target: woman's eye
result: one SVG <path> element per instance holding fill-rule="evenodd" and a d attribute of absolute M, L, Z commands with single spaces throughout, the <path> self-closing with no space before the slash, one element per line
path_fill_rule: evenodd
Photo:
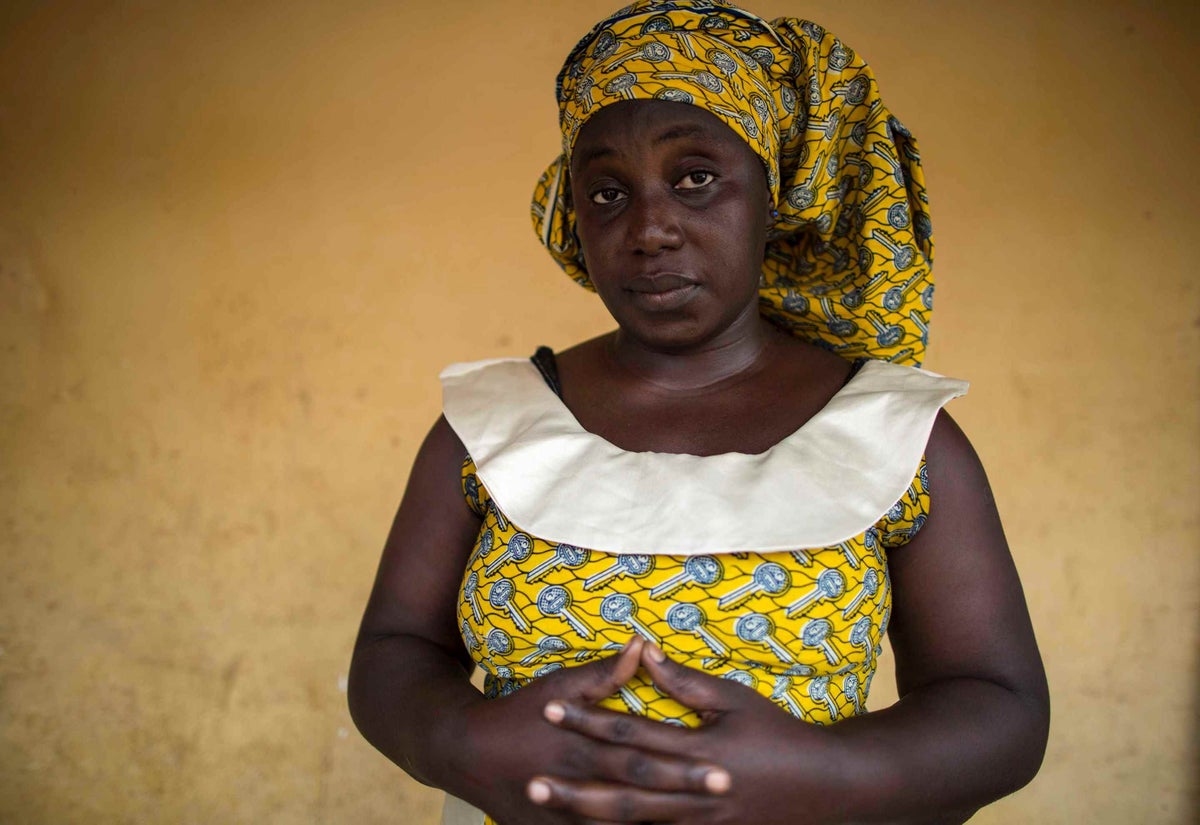
<path fill-rule="evenodd" d="M 710 184 L 714 180 L 714 176 L 711 172 L 700 170 L 687 173 L 676 186 L 676 188 L 683 189 L 694 189 L 701 188 Z"/>
<path fill-rule="evenodd" d="M 620 190 L 613 188 L 605 188 L 597 191 L 592 194 L 591 199 L 594 203 L 602 205 L 612 204 L 621 199 L 623 195 Z"/>

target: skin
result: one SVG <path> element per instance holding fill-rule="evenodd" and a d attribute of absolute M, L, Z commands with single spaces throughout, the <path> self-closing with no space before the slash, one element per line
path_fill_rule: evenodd
<path fill-rule="evenodd" d="M 503 823 L 960 823 L 980 806 L 1029 782 L 1040 764 L 1048 730 L 1048 693 L 1025 602 L 982 467 L 965 436 L 944 412 L 934 426 L 926 452 L 933 499 L 927 523 L 910 543 L 888 555 L 894 598 L 890 630 L 901 700 L 892 707 L 822 728 L 797 720 L 748 688 L 675 663 L 637 637 L 617 656 L 554 672 L 507 697 L 485 701 L 467 682 L 470 666 L 454 621 L 458 585 L 480 522 L 464 503 L 458 479 L 465 448 L 442 418 L 434 425 L 419 454 L 384 552 L 355 650 L 349 688 L 352 715 L 368 740 L 414 777 L 474 803 Z M 828 401 L 847 376 L 845 361 L 777 332 L 757 315 L 755 292 L 770 204 L 760 161 L 738 137 L 713 116 L 687 105 L 638 101 L 606 106 L 583 128 L 570 165 L 579 231 L 590 275 L 619 329 L 560 354 L 564 402 L 585 428 L 626 449 L 692 453 L 761 452 L 798 428 Z M 641 666 L 661 689 L 700 712 L 705 725 L 691 731 L 595 707 Z"/>

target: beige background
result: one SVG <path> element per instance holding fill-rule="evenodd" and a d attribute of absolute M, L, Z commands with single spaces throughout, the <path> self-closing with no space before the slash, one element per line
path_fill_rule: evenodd
<path fill-rule="evenodd" d="M 599 302 L 564 279 L 536 244 L 525 211 L 533 180 L 556 150 L 552 78 L 572 42 L 615 2 L 438 2 L 349 2 L 35 2 L 5 0 L 0 22 L 0 822 L 432 822 L 438 799 L 374 753 L 351 726 L 343 692 L 350 647 L 383 538 L 418 443 L 440 407 L 435 372 L 448 361 L 530 353 L 539 342 L 561 347 L 608 327 Z M 975 822 L 1190 823 L 1197 815 L 1200 396 L 1200 304 L 1195 267 L 1198 126 L 1195 4 L 1124 2 L 865 2 L 821 5 L 762 1 L 756 12 L 815 16 L 871 60 L 890 104 L 923 142 L 938 242 L 938 310 L 929 367 L 973 380 L 972 395 L 952 406 L 989 467 L 1036 622 L 1054 696 L 1054 724 L 1045 766 L 1032 786 L 978 815 Z"/>

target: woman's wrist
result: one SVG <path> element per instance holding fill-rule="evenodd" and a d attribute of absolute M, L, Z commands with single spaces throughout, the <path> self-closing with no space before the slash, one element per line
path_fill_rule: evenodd
<path fill-rule="evenodd" d="M 881 794 L 885 794 L 891 778 L 889 753 L 871 736 L 844 723 L 818 725 L 797 719 L 794 723 L 801 729 L 787 739 L 790 744 L 790 763 L 796 776 L 804 777 L 804 781 L 793 784 L 809 794 L 815 784 L 822 789 L 817 799 L 808 794 L 804 799 L 790 800 L 811 813 L 814 822 L 842 825 L 869 821 L 868 812 L 877 805 Z M 819 777 L 813 777 L 813 771 L 819 771 Z"/>
<path fill-rule="evenodd" d="M 492 772 L 487 770 L 488 763 L 487 742 L 479 740 L 478 727 L 471 721 L 488 700 L 476 692 L 474 697 L 439 705 L 428 723 L 428 740 L 426 773 L 432 784 L 461 799 L 472 801 L 491 784 Z"/>
<path fill-rule="evenodd" d="M 878 736 L 877 720 L 873 718 L 874 714 L 868 713 L 822 729 L 830 736 L 829 758 L 830 774 L 836 786 L 828 798 L 838 800 L 840 808 L 832 812 L 831 822 L 850 823 L 880 822 L 879 811 L 899 788 L 900 766 L 903 756 L 888 744 L 886 737 Z"/>

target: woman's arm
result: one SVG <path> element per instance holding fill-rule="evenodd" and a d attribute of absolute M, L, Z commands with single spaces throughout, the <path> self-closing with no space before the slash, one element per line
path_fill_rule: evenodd
<path fill-rule="evenodd" d="M 466 505 L 460 486 L 460 470 L 467 452 L 444 418 L 439 418 L 419 450 L 404 496 L 387 539 L 357 639 L 350 670 L 348 696 L 352 717 L 364 736 L 385 755 L 420 782 L 445 788 L 447 756 L 439 751 L 447 739 L 443 729 L 480 695 L 468 682 L 472 667 L 454 622 L 458 585 L 481 521 Z"/>
<path fill-rule="evenodd" d="M 662 653 L 650 648 L 642 660 L 659 687 L 701 713 L 707 725 L 692 732 L 563 702 L 561 725 L 599 739 L 666 753 L 689 753 L 727 768 L 733 779 L 729 794 L 697 801 L 547 777 L 538 789 L 547 804 L 602 818 L 687 822 L 832 823 L 879 822 L 933 825 L 964 822 L 977 808 L 1026 784 L 1038 770 L 1047 738 L 1049 711 L 1046 683 L 1021 588 L 982 467 L 971 446 L 948 415 L 940 415 L 926 450 L 932 500 L 929 518 L 914 540 L 888 555 L 894 595 L 891 634 L 901 698 L 893 707 L 819 728 L 790 717 L 749 689 L 657 657 Z"/>
<path fill-rule="evenodd" d="M 646 755 L 634 749 L 600 742 L 550 726 L 542 712 L 550 696 L 565 696 L 584 706 L 614 694 L 637 670 L 642 643 L 636 639 L 622 653 L 584 665 L 557 671 L 507 697 L 486 701 L 468 682 L 472 664 L 463 647 L 456 621 L 459 584 L 481 522 L 466 505 L 459 481 L 465 449 L 444 419 L 439 419 L 422 445 L 385 547 L 357 640 L 350 671 L 349 702 L 353 719 L 368 741 L 418 781 L 445 789 L 509 823 L 563 823 L 579 821 L 571 814 L 534 807 L 525 794 L 526 784 L 535 773 L 555 769 L 572 777 L 634 783 L 667 791 L 702 793 L 711 767 L 688 756 Z"/>
<path fill-rule="evenodd" d="M 912 542 L 888 553 L 893 589 L 893 610 L 889 636 L 895 656 L 899 703 L 839 727 L 849 744 L 862 744 L 861 759 L 880 784 L 875 807 L 864 814 L 886 819 L 888 812 L 943 812 L 960 809 L 966 812 L 956 818 L 906 817 L 911 822 L 962 822 L 977 808 L 1027 784 L 1039 769 L 1049 733 L 1049 698 L 1046 680 L 1019 578 L 1009 551 L 985 472 L 968 439 L 944 411 L 936 423 L 926 451 L 932 500 L 928 520 Z"/>

